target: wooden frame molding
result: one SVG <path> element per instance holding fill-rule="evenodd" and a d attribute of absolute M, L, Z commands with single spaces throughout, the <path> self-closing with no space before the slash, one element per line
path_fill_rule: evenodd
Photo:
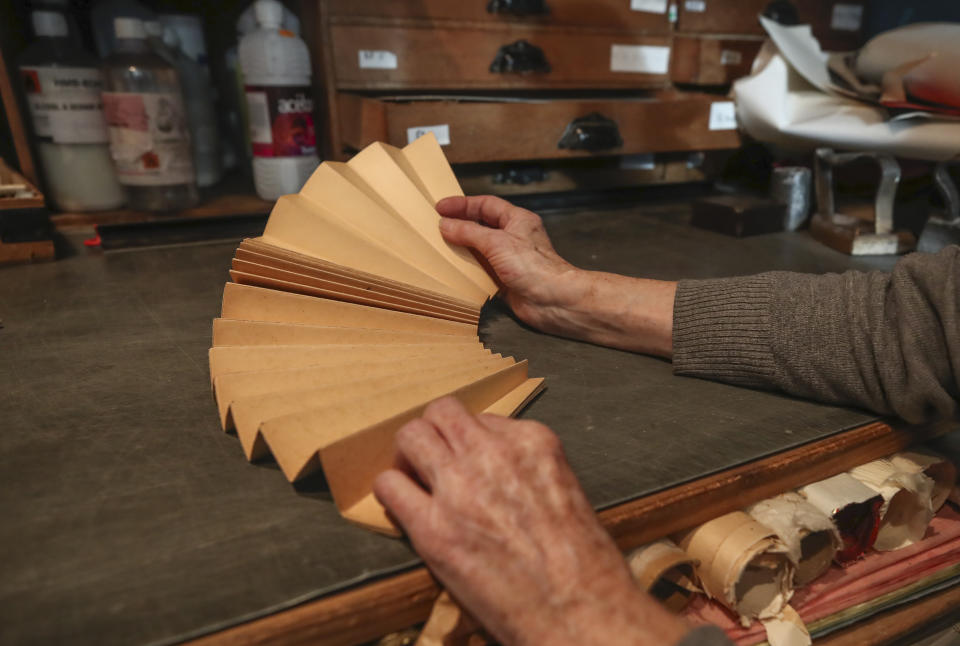
<path fill-rule="evenodd" d="M 949 422 L 922 426 L 877 422 L 860 427 L 762 459 L 600 511 L 598 515 L 621 549 L 626 550 L 704 522 L 767 497 L 814 482 L 943 434 L 955 426 Z M 307 603 L 286 611 L 233 627 L 195 640 L 192 644 L 206 646 L 218 644 L 269 645 L 349 645 L 371 640 L 425 620 L 440 589 L 425 567 L 419 568 Z"/>

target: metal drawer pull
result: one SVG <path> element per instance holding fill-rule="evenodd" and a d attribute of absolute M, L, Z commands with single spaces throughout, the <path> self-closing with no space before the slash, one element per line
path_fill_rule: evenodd
<path fill-rule="evenodd" d="M 487 7 L 487 12 L 493 14 L 511 14 L 516 16 L 545 15 L 550 13 L 550 9 L 544 0 L 489 0 Z"/>
<path fill-rule="evenodd" d="M 520 40 L 511 44 L 502 46 L 498 51 L 495 58 L 490 66 L 490 73 L 549 73 L 551 69 L 542 49 L 524 40 Z"/>
<path fill-rule="evenodd" d="M 558 148 L 571 150 L 602 151 L 622 147 L 623 143 L 617 123 L 597 112 L 593 112 L 583 117 L 574 119 L 569 123 L 559 141 Z"/>

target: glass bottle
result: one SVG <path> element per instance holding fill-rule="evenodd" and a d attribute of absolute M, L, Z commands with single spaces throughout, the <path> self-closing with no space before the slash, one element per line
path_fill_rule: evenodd
<path fill-rule="evenodd" d="M 153 51 L 149 45 L 142 19 L 121 17 L 115 19 L 115 52 L 105 61 L 103 102 L 110 139 L 110 147 L 119 180 L 127 194 L 129 206 L 134 209 L 156 211 L 172 211 L 188 208 L 198 203 L 199 197 L 196 185 L 187 118 L 177 73 L 173 66 Z"/>

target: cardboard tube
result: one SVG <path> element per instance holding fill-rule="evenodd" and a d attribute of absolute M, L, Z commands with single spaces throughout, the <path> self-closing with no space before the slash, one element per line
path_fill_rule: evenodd
<path fill-rule="evenodd" d="M 880 510 L 881 522 L 874 545 L 875 549 L 882 551 L 892 551 L 910 545 L 922 539 L 933 516 L 932 496 L 934 485 L 933 480 L 920 472 L 909 473 L 899 470 L 889 459 L 879 459 L 850 470 L 852 476 L 883 497 L 883 503 Z"/>
<path fill-rule="evenodd" d="M 688 555 L 700 564 L 695 568 L 702 588 L 708 595 L 739 614 L 742 623 L 747 626 L 752 619 L 763 619 L 777 617 L 792 595 L 793 565 L 787 555 L 787 551 L 773 531 L 757 522 L 744 512 L 732 512 L 674 537 L 678 544 Z"/>
<path fill-rule="evenodd" d="M 774 531 L 787 549 L 788 556 L 795 566 L 794 587 L 805 585 L 818 577 L 828 569 L 841 545 L 840 535 L 830 518 L 797 493 L 790 492 L 757 503 L 744 510 L 758 522 Z"/>
<path fill-rule="evenodd" d="M 626 556 L 626 562 L 637 585 L 663 603 L 666 607 L 675 612 L 682 610 L 689 602 L 693 594 L 700 591 L 696 585 L 694 569 L 696 562 L 674 543 L 668 539 L 662 539 L 636 549 Z"/>
<path fill-rule="evenodd" d="M 816 508 L 830 517 L 840 534 L 842 545 L 834 559 L 841 564 L 858 559 L 874 544 L 880 524 L 880 509 L 883 503 L 883 497 L 847 473 L 843 473 L 800 488 L 799 493 Z"/>
<path fill-rule="evenodd" d="M 911 474 L 921 473 L 933 480 L 933 488 L 931 496 L 931 502 L 934 512 L 938 511 L 946 501 L 957 480 L 957 468 L 949 459 L 926 448 L 919 448 L 914 450 L 895 454 L 889 458 L 894 466 L 901 471 Z"/>

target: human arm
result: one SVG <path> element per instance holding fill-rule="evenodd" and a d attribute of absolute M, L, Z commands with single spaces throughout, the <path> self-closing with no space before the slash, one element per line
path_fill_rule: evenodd
<path fill-rule="evenodd" d="M 489 262 L 504 284 L 503 296 L 520 318 L 544 331 L 629 350 L 673 358 L 675 373 L 785 392 L 802 397 L 839 404 L 855 405 L 883 414 L 893 413 L 911 422 L 956 415 L 960 369 L 960 247 L 949 247 L 937 255 L 913 254 L 901 259 L 891 273 L 877 272 L 818 275 L 772 272 L 753 276 L 673 283 L 629 278 L 573 268 L 555 254 L 538 217 L 495 197 L 443 199 L 437 208 L 445 217 L 441 228 L 448 241 L 476 248 Z M 529 262 L 533 249 L 547 261 Z"/>
<path fill-rule="evenodd" d="M 708 378 L 737 384 L 781 390 L 794 395 L 837 404 L 851 404 L 883 414 L 894 414 L 912 423 L 956 416 L 960 367 L 960 247 L 951 246 L 936 254 L 912 254 L 901 259 L 891 272 L 855 272 L 821 275 L 773 272 L 747 277 L 681 282 L 676 295 L 673 336 L 673 367 L 678 374 Z"/>
<path fill-rule="evenodd" d="M 430 404 L 423 417 L 404 426 L 397 434 L 398 468 L 382 473 L 375 482 L 373 491 L 406 532 L 419 554 L 455 599 L 503 645 L 602 646 L 657 644 L 729 644 L 717 631 L 693 633 L 675 616 L 634 585 L 623 559 L 609 535 L 603 530 L 565 459 L 557 437 L 542 424 L 487 415 L 471 416 L 457 400 L 448 398 Z"/>
<path fill-rule="evenodd" d="M 441 231 L 448 242 L 476 249 L 493 270 L 501 287 L 500 295 L 521 320 L 545 332 L 616 348 L 666 357 L 671 355 L 672 343 L 671 337 L 675 282 L 628 277 L 610 273 L 584 270 L 575 267 L 556 254 L 538 215 L 495 197 L 446 198 L 436 206 L 442 216 Z"/>

